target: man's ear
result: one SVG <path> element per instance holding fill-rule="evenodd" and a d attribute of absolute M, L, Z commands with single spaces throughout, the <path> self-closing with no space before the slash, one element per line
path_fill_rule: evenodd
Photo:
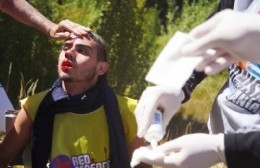
<path fill-rule="evenodd" d="M 96 71 L 99 76 L 104 75 L 107 71 L 109 66 L 107 62 L 99 62 L 97 67 L 97 71 Z"/>

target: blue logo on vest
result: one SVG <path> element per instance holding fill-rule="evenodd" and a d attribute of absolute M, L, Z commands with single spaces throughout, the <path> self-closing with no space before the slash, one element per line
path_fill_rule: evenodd
<path fill-rule="evenodd" d="M 60 155 L 56 157 L 51 161 L 50 166 L 50 168 L 74 168 L 72 161 L 71 161 L 70 157 L 69 157 L 65 155 Z"/>

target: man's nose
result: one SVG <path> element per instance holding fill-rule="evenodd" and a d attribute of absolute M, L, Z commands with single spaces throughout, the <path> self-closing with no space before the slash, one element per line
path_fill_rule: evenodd
<path fill-rule="evenodd" d="M 65 58 L 70 59 L 72 59 L 75 55 L 74 49 L 72 48 L 68 49 L 70 50 L 65 51 Z"/>

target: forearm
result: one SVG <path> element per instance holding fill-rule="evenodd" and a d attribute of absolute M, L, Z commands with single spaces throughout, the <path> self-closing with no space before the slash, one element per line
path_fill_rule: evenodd
<path fill-rule="evenodd" d="M 200 72 L 194 71 L 190 78 L 188 79 L 182 89 L 184 94 L 184 100 L 181 102 L 184 103 L 189 100 L 191 95 L 193 91 L 196 87 L 206 76 L 207 75 L 203 72 Z"/>
<path fill-rule="evenodd" d="M 249 132 L 251 133 L 241 134 L 229 134 L 225 135 L 225 149 L 226 161 L 229 168 L 255 168 L 259 167 L 260 163 L 260 140 L 259 142 L 260 136 L 260 132 Z"/>
<path fill-rule="evenodd" d="M 1 4 L 0 8 L 5 12 L 11 16 L 15 19 L 23 23 L 34 27 L 38 29 L 44 33 L 48 35 L 49 35 L 50 28 L 56 24 L 52 22 L 44 16 L 36 9 L 26 1 L 24 0 L 2 0 L 0 6 Z"/>
<path fill-rule="evenodd" d="M 8 157 L 5 152 L 6 151 L 5 147 L 6 148 L 3 144 L 0 144 L 0 168 L 5 168 L 8 164 L 11 158 Z"/>
<path fill-rule="evenodd" d="M 29 140 L 29 139 L 28 135 L 25 139 L 25 136 L 23 139 L 19 138 L 19 134 L 16 130 L 12 128 L 8 134 L 0 145 L 0 168 L 5 168 L 16 155 L 25 147 Z"/>

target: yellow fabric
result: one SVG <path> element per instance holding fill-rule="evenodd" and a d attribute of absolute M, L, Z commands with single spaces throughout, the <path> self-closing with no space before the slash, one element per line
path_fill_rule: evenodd
<path fill-rule="evenodd" d="M 55 117 L 52 146 L 51 156 L 52 164 L 56 165 L 61 163 L 63 160 L 62 164 L 72 164 L 75 166 L 97 166 L 106 167 L 109 161 L 109 138 L 107 125 L 105 113 L 103 107 L 102 107 L 88 114 L 78 114 L 67 112 L 69 113 L 57 114 Z M 137 126 L 133 112 L 136 106 L 137 101 L 132 99 L 120 96 L 117 96 L 120 111 L 122 119 L 126 137 L 127 142 L 128 146 L 136 136 Z M 34 120 L 38 107 L 41 101 L 44 97 L 48 91 L 45 91 L 25 99 L 21 101 L 22 105 L 26 110 L 33 120 Z"/>

